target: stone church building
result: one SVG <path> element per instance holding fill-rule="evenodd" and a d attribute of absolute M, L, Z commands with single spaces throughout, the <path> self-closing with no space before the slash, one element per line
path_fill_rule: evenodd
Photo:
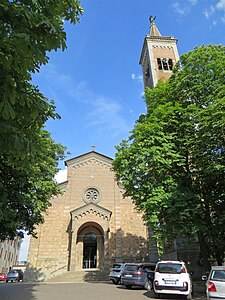
<path fill-rule="evenodd" d="M 148 230 L 143 221 L 142 213 L 137 211 L 131 198 L 124 198 L 122 188 L 115 182 L 115 175 L 112 169 L 112 159 L 93 150 L 92 151 L 66 161 L 67 171 L 67 181 L 60 184 L 62 194 L 52 199 L 52 205 L 45 216 L 45 222 L 37 227 L 37 239 L 31 237 L 28 259 L 29 264 L 27 274 L 30 279 L 41 280 L 47 280 L 63 273 L 93 270 L 108 270 L 113 262 L 141 262 L 158 261 L 157 248 L 151 240 Z M 154 22 L 154 18 L 150 17 L 150 33 L 145 37 L 140 59 L 140 63 L 142 67 L 144 85 L 153 88 L 157 83 L 159 79 L 166 80 L 171 76 L 173 67 L 179 59 L 175 38 L 161 35 Z"/>
<path fill-rule="evenodd" d="M 95 269 L 102 270 L 108 270 L 113 262 L 122 262 L 149 261 L 148 232 L 146 227 L 143 222 L 141 213 L 136 210 L 130 198 L 123 199 L 122 190 L 115 181 L 115 177 L 112 167 L 112 159 L 94 151 L 87 153 L 66 161 L 68 180 L 60 185 L 63 194 L 52 199 L 52 205 L 45 216 L 45 220 L 44 224 L 39 225 L 37 229 L 37 239 L 33 238 L 31 239 L 28 259 L 29 263 L 29 269 L 27 270 L 31 278 L 33 272 L 37 278 L 46 280 L 59 274 L 69 271 L 91 270 Z"/>

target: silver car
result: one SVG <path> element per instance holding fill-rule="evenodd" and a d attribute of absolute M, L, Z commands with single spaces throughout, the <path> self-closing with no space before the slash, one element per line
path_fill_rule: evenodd
<path fill-rule="evenodd" d="M 119 284 L 121 282 L 121 278 L 122 272 L 124 268 L 127 265 L 123 263 L 114 263 L 112 269 L 111 267 L 109 277 L 111 281 L 115 284 Z"/>
<path fill-rule="evenodd" d="M 209 274 L 206 284 L 206 290 L 207 298 L 211 300 L 220 299 L 225 299 L 225 266 L 213 266 Z M 206 279 L 204 275 L 202 279 Z"/>

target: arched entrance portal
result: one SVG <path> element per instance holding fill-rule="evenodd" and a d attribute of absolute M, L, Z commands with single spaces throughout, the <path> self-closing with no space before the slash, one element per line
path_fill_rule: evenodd
<path fill-rule="evenodd" d="M 89 233 L 84 236 L 83 245 L 83 268 L 85 269 L 96 268 L 97 264 L 97 238 L 95 234 L 93 233 Z"/>
<path fill-rule="evenodd" d="M 77 250 L 77 262 L 80 261 L 81 267 L 82 269 L 86 269 L 101 268 L 102 264 L 103 264 L 104 254 L 104 232 L 102 227 L 98 224 L 94 222 L 88 222 L 84 224 L 78 229 L 77 242 L 76 248 Z M 80 252 L 81 256 L 78 256 Z"/>

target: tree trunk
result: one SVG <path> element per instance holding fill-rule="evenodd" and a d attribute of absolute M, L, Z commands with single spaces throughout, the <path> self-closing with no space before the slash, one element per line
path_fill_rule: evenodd
<path fill-rule="evenodd" d="M 211 265 L 209 259 L 208 246 L 202 233 L 198 233 L 197 235 L 198 237 L 200 249 L 201 255 L 203 266 L 203 271 L 206 272 L 210 271 L 211 267 Z"/>

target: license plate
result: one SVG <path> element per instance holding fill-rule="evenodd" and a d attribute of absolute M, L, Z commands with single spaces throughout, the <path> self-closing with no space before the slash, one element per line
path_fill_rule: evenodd
<path fill-rule="evenodd" d="M 165 284 L 176 285 L 176 281 L 172 280 L 165 280 L 165 282 L 164 280 Z"/>
<path fill-rule="evenodd" d="M 124 276 L 126 277 L 132 277 L 132 275 L 131 274 L 127 274 L 127 275 Z"/>

